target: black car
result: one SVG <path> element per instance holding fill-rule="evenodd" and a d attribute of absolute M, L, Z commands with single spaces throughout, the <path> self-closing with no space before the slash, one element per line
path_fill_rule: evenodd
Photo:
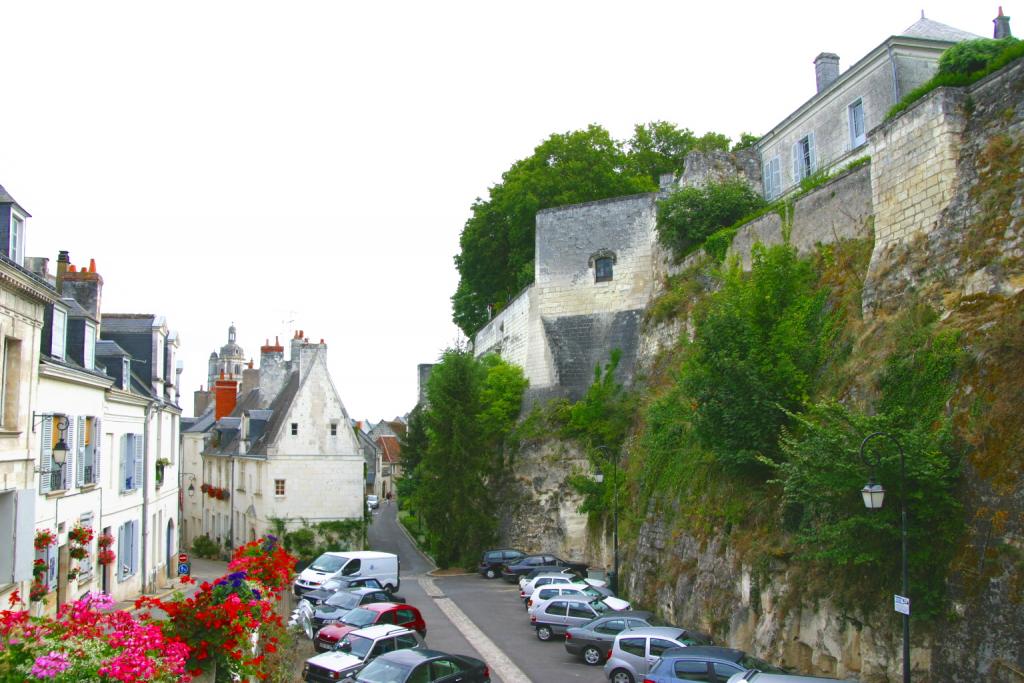
<path fill-rule="evenodd" d="M 338 591 L 318 605 L 310 607 L 307 612 L 314 633 L 326 624 L 340 620 L 346 613 L 361 605 L 378 602 L 391 602 L 391 596 L 381 589 L 365 588 L 358 588 L 350 591 Z M 312 614 L 308 614 L 311 610 Z"/>
<path fill-rule="evenodd" d="M 372 577 L 334 577 L 324 582 L 319 589 L 309 591 L 303 594 L 302 599 L 308 601 L 315 606 L 320 604 L 335 593 L 342 590 L 350 590 L 363 587 L 384 590 L 384 588 L 376 578 Z"/>
<path fill-rule="evenodd" d="M 589 567 L 586 563 L 567 561 L 552 555 L 543 554 L 525 556 L 515 563 L 506 566 L 502 573 L 502 578 L 511 583 L 517 582 L 520 577 L 541 566 L 554 567 L 554 571 L 559 571 L 565 568 L 570 568 L 585 573 Z"/>
<path fill-rule="evenodd" d="M 425 648 L 413 648 L 393 651 L 379 656 L 359 672 L 356 678 L 356 683 L 409 683 L 423 681 L 434 683 L 490 683 L 489 670 L 485 662 L 471 656 L 450 654 Z"/>
<path fill-rule="evenodd" d="M 565 637 L 565 649 L 570 655 L 579 656 L 586 664 L 597 665 L 604 662 L 617 634 L 628 628 L 637 628 L 668 625 L 654 616 L 653 612 L 642 610 L 629 610 L 617 612 L 599 617 L 585 624 L 568 628 Z"/>
<path fill-rule="evenodd" d="M 478 567 L 479 573 L 486 578 L 491 579 L 495 578 L 500 575 L 503 567 L 509 564 L 513 564 L 526 556 L 526 553 L 515 549 L 493 549 L 484 552 Z"/>

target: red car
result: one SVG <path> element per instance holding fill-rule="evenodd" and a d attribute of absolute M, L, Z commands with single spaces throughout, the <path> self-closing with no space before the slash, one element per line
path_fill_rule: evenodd
<path fill-rule="evenodd" d="M 335 644 L 349 632 L 376 624 L 395 624 L 416 630 L 420 635 L 425 637 L 427 628 L 422 616 L 417 608 L 409 604 L 386 602 L 378 602 L 363 605 L 345 613 L 340 622 L 326 625 L 318 631 L 313 643 L 316 651 L 323 652 L 332 649 Z"/>

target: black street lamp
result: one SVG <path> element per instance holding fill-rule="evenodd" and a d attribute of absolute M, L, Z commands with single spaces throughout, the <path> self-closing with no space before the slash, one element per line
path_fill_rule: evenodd
<path fill-rule="evenodd" d="M 900 457 L 900 487 L 899 491 L 900 503 L 902 555 L 902 596 L 896 596 L 895 607 L 902 615 L 903 634 L 902 657 L 903 655 L 902 679 L 903 683 L 910 683 L 910 629 L 909 616 L 910 610 L 907 535 L 907 513 L 905 483 L 905 455 L 901 445 L 894 437 L 884 432 L 878 431 L 866 436 L 860 445 L 860 457 L 870 470 L 869 481 L 861 490 L 865 506 L 869 509 L 877 509 L 882 507 L 885 492 L 883 486 L 875 481 L 875 473 L 880 462 L 880 456 L 876 454 L 873 464 L 865 455 L 865 445 L 873 438 L 884 437 L 896 446 Z"/>
<path fill-rule="evenodd" d="M 600 445 L 595 447 L 611 458 L 613 466 L 612 484 L 614 488 L 613 493 L 613 571 L 609 587 L 613 592 L 618 593 L 619 558 L 618 539 L 618 472 L 619 450 L 614 450 L 607 446 Z M 605 480 L 599 467 L 595 475 L 595 479 L 599 484 Z"/>

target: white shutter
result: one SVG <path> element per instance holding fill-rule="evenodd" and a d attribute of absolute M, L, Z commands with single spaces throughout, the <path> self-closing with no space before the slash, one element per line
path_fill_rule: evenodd
<path fill-rule="evenodd" d="M 75 428 L 75 421 L 73 417 L 67 416 L 67 427 L 64 436 L 65 445 L 68 447 L 65 464 L 62 470 L 62 488 L 66 490 L 72 487 L 73 482 L 72 473 L 72 468 L 76 466 L 78 459 L 76 455 Z"/>
<path fill-rule="evenodd" d="M 807 137 L 810 163 L 809 165 L 808 174 L 815 172 L 818 166 L 817 160 L 815 140 L 815 136 L 812 130 Z"/>
<path fill-rule="evenodd" d="M 801 152 L 799 143 L 797 143 L 792 146 L 792 177 L 793 183 L 798 183 L 801 179 Z"/>
<path fill-rule="evenodd" d="M 120 438 L 119 467 L 119 489 L 122 493 L 127 490 L 128 464 L 127 460 L 128 450 L 128 435 L 124 434 Z"/>
<path fill-rule="evenodd" d="M 141 542 L 140 535 L 140 526 L 136 521 L 132 521 L 132 534 L 133 542 L 131 568 L 131 574 L 134 575 L 137 573 L 139 565 L 139 558 Z"/>
<path fill-rule="evenodd" d="M 33 576 L 33 562 L 35 558 L 34 541 L 36 491 L 31 489 L 15 491 L 16 498 L 15 521 L 15 534 L 13 578 L 14 582 L 32 580 Z"/>
<path fill-rule="evenodd" d="M 40 492 L 45 493 L 51 492 L 52 472 L 53 465 L 52 458 L 53 430 L 53 422 L 52 415 L 47 414 L 43 416 L 41 439 L 41 457 Z"/>
<path fill-rule="evenodd" d="M 125 562 L 126 559 L 125 554 L 127 546 L 125 541 L 126 537 L 126 525 L 123 524 L 118 527 L 118 546 L 116 562 L 117 562 L 117 572 L 119 580 L 123 581 L 127 574 L 125 570 L 126 565 Z"/>
<path fill-rule="evenodd" d="M 136 490 L 143 486 L 143 470 L 144 464 L 143 441 L 142 435 L 136 434 L 134 440 L 134 472 L 135 470 L 133 486 Z"/>
<path fill-rule="evenodd" d="M 76 444 L 73 449 L 76 455 L 76 476 L 75 481 L 77 486 L 81 486 L 86 482 L 84 481 L 85 461 L 84 453 L 85 447 L 84 441 L 85 423 L 85 418 L 80 415 L 77 419 L 77 439 Z"/>
<path fill-rule="evenodd" d="M 93 471 L 93 482 L 97 483 L 101 482 L 100 475 L 100 465 L 102 457 L 101 445 L 102 435 L 102 426 L 100 418 L 96 417 L 94 421 Z"/>

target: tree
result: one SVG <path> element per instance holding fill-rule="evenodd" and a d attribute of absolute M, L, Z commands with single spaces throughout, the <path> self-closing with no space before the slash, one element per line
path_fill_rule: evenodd
<path fill-rule="evenodd" d="M 460 253 L 454 258 L 461 279 L 453 298 L 453 320 L 469 337 L 488 321 L 488 305 L 500 309 L 522 289 L 533 281 L 535 218 L 538 211 L 548 208 L 655 190 L 656 186 L 649 177 L 635 175 L 625 169 L 626 153 L 602 126 L 591 125 L 587 129 L 552 135 L 537 147 L 532 155 L 515 163 L 502 175 L 502 181 L 490 189 L 488 200 L 477 199 L 460 238 Z"/>
<path fill-rule="evenodd" d="M 729 227 L 737 221 L 765 204 L 765 200 L 741 179 L 728 179 L 720 182 L 712 182 L 703 187 L 686 187 L 659 201 L 657 209 L 657 228 L 659 241 L 665 246 L 671 248 L 678 259 L 699 248 L 710 235 L 723 228 Z"/>
<path fill-rule="evenodd" d="M 413 498 L 418 484 L 418 474 L 417 469 L 426 454 L 429 444 L 424 406 L 417 404 L 410 413 L 405 433 L 399 436 L 402 470 L 402 475 L 397 482 L 397 488 L 400 501 Z"/>
<path fill-rule="evenodd" d="M 657 121 L 644 124 L 637 124 L 634 128 L 634 133 L 628 144 L 629 150 L 626 163 L 626 170 L 637 176 L 647 176 L 655 183 L 659 183 L 660 175 L 668 173 L 678 173 L 683 170 L 686 155 L 693 150 L 698 138 L 687 128 L 680 129 L 673 124 L 661 121 Z"/>

